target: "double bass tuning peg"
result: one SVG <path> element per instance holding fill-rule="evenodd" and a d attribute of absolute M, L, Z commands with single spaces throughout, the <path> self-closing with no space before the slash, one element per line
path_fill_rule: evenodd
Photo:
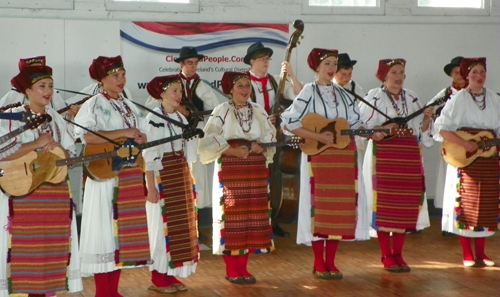
<path fill-rule="evenodd" d="M 304 39 L 304 36 L 302 35 L 301 34 L 300 39 Z"/>

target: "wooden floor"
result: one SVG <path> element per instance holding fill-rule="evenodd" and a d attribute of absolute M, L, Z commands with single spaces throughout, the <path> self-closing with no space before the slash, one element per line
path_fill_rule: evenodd
<path fill-rule="evenodd" d="M 290 238 L 275 238 L 276 251 L 267 255 L 251 255 L 248 267 L 250 272 L 258 279 L 255 285 L 234 285 L 224 279 L 225 267 L 221 257 L 212 255 L 212 251 L 202 251 L 196 273 L 181 281 L 190 287 L 187 292 L 179 292 L 174 295 L 183 297 L 194 296 L 287 296 L 409 296 L 447 296 L 451 297 L 462 296 L 500 296 L 500 266 L 485 268 L 463 268 L 462 263 L 462 253 L 458 237 L 441 237 L 440 220 L 431 220 L 432 226 L 419 234 L 408 234 L 404 249 L 405 260 L 412 268 L 412 272 L 395 274 L 383 270 L 380 260 L 380 250 L 376 239 L 362 242 L 340 242 L 335 265 L 344 273 L 344 280 L 323 280 L 315 278 L 312 273 L 313 259 L 312 248 L 305 246 L 300 246 L 295 243 L 296 225 L 282 225 L 293 234 Z M 120 293 L 127 297 L 152 296 L 166 296 L 147 290 L 150 280 L 150 273 L 147 268 L 123 270 L 120 285 Z M 498 233 L 487 239 L 486 254 L 497 263 L 500 263 L 500 237 Z M 85 278 L 83 292 L 65 296 L 94 296 L 95 290 L 93 278 Z M 201 229 L 202 233 L 207 235 L 211 234 L 211 229 Z M 202 243 L 211 247 L 210 239 Z"/>

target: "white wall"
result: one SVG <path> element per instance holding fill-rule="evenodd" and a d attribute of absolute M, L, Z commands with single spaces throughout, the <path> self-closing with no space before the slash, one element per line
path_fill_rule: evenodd
<path fill-rule="evenodd" d="M 17 62 L 19 58 L 37 55 L 47 55 L 48 65 L 53 67 L 56 87 L 74 90 L 79 90 L 91 83 L 88 73 L 88 67 L 93 59 L 99 55 L 116 55 L 121 53 L 121 40 L 119 34 L 119 20 L 142 21 L 280 23 L 292 23 L 296 18 L 305 22 L 304 39 L 292 54 L 292 63 L 298 78 L 305 82 L 313 81 L 313 74 L 307 67 L 306 58 L 312 47 L 334 48 L 349 53 L 352 59 L 358 60 L 353 77 L 366 91 L 381 84 L 374 77 L 379 59 L 403 57 L 408 61 L 406 87 L 415 91 L 424 102 L 450 83 L 450 79 L 443 72 L 443 66 L 457 55 L 472 57 L 487 56 L 488 72 L 487 87 L 500 92 L 500 63 L 499 57 L 500 49 L 499 0 L 485 0 L 492 7 L 488 16 L 417 16 L 412 11 L 412 0 L 382 0 L 385 10 L 384 15 L 302 15 L 302 0 L 200 0 L 199 13 L 139 12 L 128 12 L 106 11 L 105 0 L 74 0 L 72 10 L 3 8 L 0 0 L 0 44 L 2 51 L 0 57 L 0 94 L 5 94 L 10 87 L 9 81 L 17 72 Z M 432 199 L 435 186 L 436 161 L 439 156 L 439 145 L 425 152 L 428 187 L 428 197 Z M 277 73 L 279 68 L 270 70 Z"/>

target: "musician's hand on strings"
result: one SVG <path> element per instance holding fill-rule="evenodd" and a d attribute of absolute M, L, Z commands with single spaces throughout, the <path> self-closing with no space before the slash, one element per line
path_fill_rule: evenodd
<path fill-rule="evenodd" d="M 276 122 L 277 117 L 276 116 L 275 114 L 271 114 L 269 117 L 270 122 L 274 125 Z M 276 102 L 275 104 L 277 104 Z"/>
<path fill-rule="evenodd" d="M 426 108 L 423 113 L 424 115 L 424 120 L 432 118 L 434 114 L 434 106 L 433 106 Z"/>
<path fill-rule="evenodd" d="M 135 136 L 134 141 L 138 144 L 145 144 L 147 141 L 147 135 L 142 133 L 140 133 L 136 138 Z"/>
<path fill-rule="evenodd" d="M 327 145 L 329 145 L 333 144 L 333 133 L 329 131 L 324 131 L 326 132 L 319 133 L 318 136 L 318 141 Z"/>
<path fill-rule="evenodd" d="M 251 151 L 254 153 L 259 154 L 263 152 L 264 152 L 264 150 L 258 143 L 254 142 L 251 145 Z"/>
<path fill-rule="evenodd" d="M 463 146 L 467 152 L 472 153 L 478 150 L 478 147 L 476 143 L 471 141 L 464 141 L 463 144 Z"/>
<path fill-rule="evenodd" d="M 151 203 L 155 204 L 159 202 L 159 194 L 158 190 L 154 187 L 151 189 L 148 188 L 147 192 L 146 200 Z"/>
<path fill-rule="evenodd" d="M 246 146 L 240 146 L 238 147 L 230 147 L 225 151 L 222 153 L 225 155 L 233 156 L 235 157 L 242 158 L 246 159 L 248 157 L 249 153 L 249 148 Z"/>
<path fill-rule="evenodd" d="M 75 105 L 70 105 L 70 107 L 67 112 L 67 119 L 70 120 L 77 114 L 80 108 L 80 105 L 77 105 L 73 104 Z"/>
<path fill-rule="evenodd" d="M 281 71 L 284 73 L 287 73 L 287 75 L 292 76 L 294 76 L 291 64 L 289 62 L 285 61 L 283 62 L 282 63 L 282 67 Z"/>
<path fill-rule="evenodd" d="M 386 133 L 379 132 L 375 132 L 371 137 L 374 141 L 379 141 L 384 139 L 387 135 Z M 375 129 L 388 129 L 397 128 L 398 126 L 398 124 L 394 123 L 390 123 L 388 124 L 383 126 L 379 126 L 372 128 Z"/>
<path fill-rule="evenodd" d="M 184 105 L 180 104 L 182 105 L 179 105 L 179 106 L 175 108 L 175 110 L 181 113 L 184 117 L 189 118 L 191 113 L 188 108 Z"/>
<path fill-rule="evenodd" d="M 57 142 L 55 142 L 51 134 L 47 133 L 44 133 L 40 135 L 40 137 L 36 140 L 35 141 L 38 148 L 39 148 L 45 153 L 50 151 L 57 146 Z"/>

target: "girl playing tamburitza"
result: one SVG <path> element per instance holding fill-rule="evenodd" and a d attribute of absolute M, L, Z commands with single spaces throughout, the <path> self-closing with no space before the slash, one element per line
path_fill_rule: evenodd
<path fill-rule="evenodd" d="M 260 254 L 271 252 L 274 248 L 270 223 L 270 207 L 268 199 L 268 175 L 267 163 L 272 162 L 275 148 L 262 149 L 257 142 L 267 143 L 276 141 L 276 130 L 269 120 L 266 112 L 263 107 L 248 100 L 252 94 L 249 74 L 237 72 L 225 72 L 221 81 L 224 93 L 232 96 L 232 100 L 219 105 L 214 109 L 205 129 L 205 137 L 200 140 L 198 150 L 201 162 L 206 163 L 217 161 L 214 177 L 213 208 L 213 252 L 222 256 L 226 264 L 226 279 L 233 283 L 239 284 L 256 282 L 256 278 L 247 271 L 247 265 L 250 253 Z M 232 146 L 227 142 L 235 139 L 242 139 L 252 142 L 250 150 L 247 146 Z"/>
<path fill-rule="evenodd" d="M 197 146 L 191 141 L 181 139 L 144 150 L 143 154 L 146 164 L 147 201 L 146 205 L 151 254 L 154 262 L 150 267 L 152 274 L 152 285 L 147 289 L 165 293 L 173 293 L 187 290 L 187 286 L 177 280 L 176 276 L 184 278 L 195 272 L 199 257 L 199 251 L 197 241 L 196 203 L 192 176 L 187 162 L 196 161 L 196 152 Z M 157 113 L 187 125 L 187 119 L 179 112 L 175 110 L 181 102 L 183 89 L 181 79 L 178 75 L 156 77 L 148 83 L 147 89 L 151 97 L 161 101 L 161 105 L 153 110 Z M 182 135 L 182 128 L 175 125 L 149 112 L 146 118 L 148 125 L 146 129 L 146 135 L 150 141 Z"/>
<path fill-rule="evenodd" d="M 89 276 L 94 275 L 96 290 L 96 296 L 121 296 L 118 292 L 119 279 L 122 268 L 131 268 L 150 264 L 150 255 L 146 213 L 144 201 L 144 187 L 143 172 L 141 167 L 124 167 L 115 178 L 104 180 L 93 180 L 88 176 L 85 183 L 84 200 L 82 215 L 82 227 L 80 243 L 82 276 Z M 102 84 L 103 91 L 82 104 L 81 108 L 75 119 L 77 124 L 113 140 L 120 138 L 132 139 L 138 144 L 146 144 L 147 138 L 144 133 L 147 126 L 144 116 L 129 99 L 124 98 L 120 95 L 126 83 L 125 71 L 121 57 L 99 57 L 94 59 L 89 69 L 90 77 Z M 86 146 L 108 143 L 104 139 L 79 127 L 75 127 L 75 135 L 81 139 Z"/>
<path fill-rule="evenodd" d="M 59 184 L 43 183 L 33 191 L 22 197 L 11 196 L 9 200 L 2 193 L 0 212 L 0 226 L 8 226 L 6 236 L 0 242 L 0 296 L 14 296 L 55 296 L 57 292 L 77 292 L 83 290 L 79 267 L 78 240 L 74 210 L 68 178 Z M 1 144 L 0 153 L 1 161 L 13 161 L 33 151 L 49 154 L 53 149 L 60 150 L 65 157 L 76 154 L 73 136 L 62 117 L 49 106 L 53 93 L 52 69 L 47 66 L 33 66 L 25 68 L 11 80 L 12 85 L 27 97 L 27 104 L 5 112 L 25 112 L 43 115 L 50 115 L 52 121 L 41 125 Z M 25 125 L 19 121 L 4 120 L 0 122 L 0 135 L 5 135 Z M 7 270 L 11 275 L 4 275 Z M 4 256 L 10 255 L 5 260 Z M 1 287 L 4 281 L 5 287 Z"/>
<path fill-rule="evenodd" d="M 347 148 L 341 150 L 333 148 L 328 149 L 318 154 L 309 156 L 303 154 L 301 165 L 301 175 L 297 240 L 298 244 L 312 245 L 314 256 L 313 274 L 318 278 L 325 279 L 340 279 L 344 276 L 335 265 L 335 258 L 339 240 L 365 240 L 369 239 L 366 217 L 363 213 L 365 202 L 364 193 L 357 193 L 357 187 L 358 173 L 356 163 L 356 145 L 352 138 Z M 331 82 L 337 69 L 338 51 L 334 49 L 326 49 L 314 48 L 310 53 L 307 60 L 309 67 L 318 75 L 314 82 L 306 84 L 291 106 L 281 114 L 283 128 L 298 136 L 308 139 L 313 139 L 326 145 L 334 144 L 334 134 L 329 131 L 318 133 L 303 127 L 302 120 L 309 114 L 317 114 L 331 120 L 336 119 L 345 119 L 353 130 L 361 127 L 360 113 L 356 100 L 340 87 Z"/>
<path fill-rule="evenodd" d="M 459 235 L 463 251 L 463 263 L 465 267 L 478 266 L 494 266 L 495 264 L 485 253 L 485 247 L 486 237 L 493 235 L 498 227 L 499 219 L 499 200 L 498 177 L 499 166 L 498 153 L 495 153 L 491 158 L 478 158 L 473 163 L 466 167 L 458 169 L 448 164 L 444 195 L 442 226 L 442 230 Z M 473 135 L 481 131 L 489 131 L 498 138 L 500 131 L 499 117 L 500 111 L 500 95 L 484 87 L 486 79 L 486 58 L 464 58 L 460 63 L 460 73 L 469 85 L 457 93 L 447 102 L 435 124 L 436 134 L 435 139 L 439 141 L 445 140 L 464 148 L 466 152 L 473 154 L 479 149 L 475 141 L 468 141 L 458 136 L 455 132 L 459 130 L 466 131 Z M 472 249 L 472 241 L 474 241 L 475 249 L 475 258 Z"/>
<path fill-rule="evenodd" d="M 371 212 L 371 227 L 376 230 L 382 256 L 381 260 L 385 269 L 391 272 L 409 272 L 410 268 L 401 256 L 407 232 L 423 229 L 430 225 L 425 196 L 425 181 L 421 148 L 420 144 L 430 147 L 433 143 L 431 136 L 431 120 L 433 107 L 428 107 L 419 115 L 408 121 L 407 126 L 413 129 L 414 136 L 388 139 L 384 140 L 385 133 L 375 133 L 368 143 L 363 167 L 365 187 L 367 194 L 368 205 Z M 365 98 L 369 102 L 390 117 L 405 117 L 425 107 L 418 99 L 415 93 L 404 88 L 406 60 L 402 59 L 385 59 L 380 61 L 376 77 L 385 84 L 380 88 L 371 89 Z M 394 123 L 383 125 L 388 119 L 368 105 L 362 105 L 360 109 L 362 114 L 362 118 L 368 128 L 392 128 L 398 125 Z M 391 232 L 393 242 L 391 247 Z"/>

